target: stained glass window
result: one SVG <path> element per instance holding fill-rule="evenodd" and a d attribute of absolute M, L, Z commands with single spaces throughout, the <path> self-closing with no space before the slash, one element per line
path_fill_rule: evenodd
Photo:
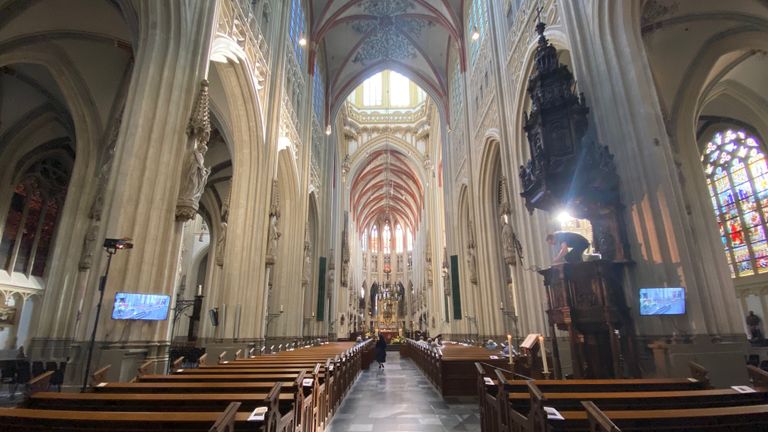
<path fill-rule="evenodd" d="M 371 230 L 371 236 L 370 240 L 371 248 L 371 252 L 375 253 L 379 251 L 379 243 L 378 230 L 376 226 L 372 226 L 374 227 Z"/>
<path fill-rule="evenodd" d="M 325 103 L 324 96 L 325 98 L 324 87 L 325 83 L 323 73 L 320 67 L 321 65 L 316 60 L 314 69 L 313 86 L 314 93 L 313 96 L 313 107 L 317 120 L 321 125 L 325 125 L 325 118 L 324 114 L 325 110 Z"/>
<path fill-rule="evenodd" d="M 482 40 L 483 40 L 486 33 L 487 21 L 486 0 L 472 0 L 468 12 L 468 22 L 467 31 L 470 59 L 470 64 L 474 65 L 478 55 Z M 478 31 L 479 37 L 477 40 L 473 40 L 472 35 L 474 31 Z"/>
<path fill-rule="evenodd" d="M 295 51 L 296 59 L 299 64 L 303 64 L 303 48 L 299 43 L 300 39 L 305 36 L 305 19 L 302 0 L 291 0 L 291 8 L 290 21 L 289 36 Z"/>
<path fill-rule="evenodd" d="M 44 274 L 61 206 L 65 198 L 69 179 L 69 165 L 52 158 L 39 160 L 31 166 L 22 181 L 16 185 L 11 201 L 0 243 L 0 265 L 10 273 L 14 272 L 32 276 L 42 277 Z"/>
<path fill-rule="evenodd" d="M 701 159 L 706 177 L 712 205 L 718 222 L 720 234 L 732 277 L 748 276 L 768 272 L 768 244 L 766 240 L 766 214 L 768 214 L 768 168 L 762 146 L 756 139 L 743 130 L 729 130 L 714 133 L 712 138 L 706 145 Z"/>
<path fill-rule="evenodd" d="M 407 251 L 409 251 L 409 252 L 413 250 L 413 237 L 411 232 L 409 228 L 407 228 L 406 231 L 406 243 Z"/>
<path fill-rule="evenodd" d="M 402 228 L 400 224 L 396 225 L 395 233 L 396 239 L 395 237 L 396 247 L 396 253 L 398 253 L 399 254 L 403 252 L 403 232 Z"/>
<path fill-rule="evenodd" d="M 389 224 L 387 223 L 384 227 L 382 233 L 382 252 L 385 254 L 389 254 L 390 252 L 391 232 Z"/>

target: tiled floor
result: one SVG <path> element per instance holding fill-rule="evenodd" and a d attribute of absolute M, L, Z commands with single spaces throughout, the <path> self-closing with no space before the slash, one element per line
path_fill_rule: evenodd
<path fill-rule="evenodd" d="M 329 426 L 329 432 L 369 431 L 374 432 L 397 431 L 430 432 L 463 431 L 480 431 L 479 406 L 475 397 L 449 398 L 443 399 L 417 367 L 409 359 L 401 359 L 397 352 L 388 352 L 385 369 L 377 369 L 377 363 L 373 363 L 368 371 L 364 371 L 343 402 Z"/>

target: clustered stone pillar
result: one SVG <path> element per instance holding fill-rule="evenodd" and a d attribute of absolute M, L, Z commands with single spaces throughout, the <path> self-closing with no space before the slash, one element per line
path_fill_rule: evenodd
<path fill-rule="evenodd" d="M 108 187 L 112 197 L 104 212 L 107 237 L 130 237 L 135 249 L 120 252 L 113 261 L 104 299 L 108 303 L 119 290 L 171 295 L 175 282 L 181 231 L 176 221 L 176 203 L 179 192 L 183 155 L 187 155 L 185 131 L 199 83 L 205 70 L 216 3 L 202 0 L 188 1 L 185 8 L 177 7 L 174 3 L 149 0 L 135 0 L 133 5 L 139 17 L 139 32 L 135 63 L 116 146 L 112 172 Z M 135 323 L 129 321 L 111 320 L 109 314 L 101 314 L 95 360 L 126 361 L 129 349 L 146 350 L 146 356 L 161 363 L 167 359 L 170 320 Z M 79 326 L 77 340 L 82 341 L 80 355 L 75 355 L 75 362 L 83 361 L 88 335 L 94 326 L 93 317 L 98 296 L 96 283 L 91 283 L 86 291 L 81 312 L 86 325 Z M 97 252 L 93 267 L 101 269 L 105 261 L 103 254 Z M 197 178 L 204 184 L 206 178 Z M 114 375 L 110 379 L 122 378 Z"/>

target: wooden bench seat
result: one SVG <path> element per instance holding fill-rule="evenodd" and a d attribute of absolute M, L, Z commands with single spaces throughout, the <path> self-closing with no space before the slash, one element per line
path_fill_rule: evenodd
<path fill-rule="evenodd" d="M 62 393 L 40 392 L 29 398 L 24 408 L 0 410 L 0 431 L 43 431 L 56 430 L 77 432 L 82 431 L 138 432 L 181 431 L 225 431 L 228 425 L 233 425 L 234 430 L 274 432 L 321 432 L 361 368 L 362 353 L 373 349 L 370 341 L 362 344 L 343 343 L 279 353 L 261 358 L 226 361 L 220 355 L 220 364 L 193 369 L 178 368 L 182 360 L 175 361 L 177 371 L 169 375 L 146 374 L 152 364 L 140 367 L 134 383 L 105 383 L 100 377 L 91 391 L 84 393 Z M 267 418 L 262 422 L 246 422 L 254 407 L 268 406 Z"/>
<path fill-rule="evenodd" d="M 162 383 L 150 382 L 126 383 L 103 383 L 93 388 L 94 392 L 104 393 L 113 392 L 121 393 L 125 392 L 142 393 L 223 393 L 254 392 L 263 392 L 268 391 L 276 382 L 264 381 L 266 382 L 166 382 Z M 291 388 L 295 384 L 291 381 L 282 381 L 282 389 Z"/>
<path fill-rule="evenodd" d="M 542 393 L 547 405 L 562 410 L 578 410 L 582 409 L 581 401 L 591 401 L 604 409 L 618 410 L 627 409 L 661 409 L 674 404 L 676 408 L 698 408 L 744 405 L 763 404 L 768 403 L 768 389 L 762 388 L 753 393 L 741 393 L 730 389 L 718 389 L 683 391 L 648 391 L 626 392 L 581 392 L 559 393 Z M 513 410 L 528 413 L 531 407 L 531 397 L 529 393 L 509 393 L 508 398 Z"/>
<path fill-rule="evenodd" d="M 199 374 L 181 375 L 177 374 L 171 375 L 145 375 L 138 378 L 137 382 L 141 383 L 182 382 L 259 382 L 290 381 L 297 377 L 298 373 L 266 373 L 262 374 Z"/>
<path fill-rule="evenodd" d="M 121 411 L 223 411 L 232 400 L 242 402 L 238 411 L 253 411 L 256 407 L 264 406 L 269 393 L 225 393 L 203 394 L 177 393 L 156 393 L 152 394 L 132 393 L 74 393 L 40 392 L 30 397 L 25 406 L 27 408 L 66 410 Z M 288 408 L 292 406 L 295 398 L 293 392 L 281 392 L 279 396 L 280 405 Z"/>
<path fill-rule="evenodd" d="M 655 432 L 678 431 L 724 431 L 732 432 L 739 431 L 750 432 L 764 431 L 768 430 L 768 404 L 711 408 L 670 409 L 654 410 L 635 410 L 601 411 L 593 402 L 585 402 L 584 407 L 589 417 L 590 431 L 595 432 L 646 431 L 651 430 Z"/>

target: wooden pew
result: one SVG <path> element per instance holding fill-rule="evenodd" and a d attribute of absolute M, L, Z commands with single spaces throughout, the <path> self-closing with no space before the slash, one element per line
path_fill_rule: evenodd
<path fill-rule="evenodd" d="M 585 401 L 583 405 L 587 414 L 591 432 L 607 432 L 640 431 L 652 430 L 656 432 L 677 431 L 720 431 L 724 432 L 745 431 L 763 431 L 768 430 L 768 405 L 757 405 L 710 408 L 678 409 L 603 411 L 590 401 Z"/>
<path fill-rule="evenodd" d="M 50 381 L 56 371 L 47 371 L 30 380 L 27 385 L 27 395 L 33 395 L 36 393 L 49 390 L 50 386 Z"/>
<path fill-rule="evenodd" d="M 170 375 L 146 374 L 140 369 L 135 383 L 105 383 L 103 377 L 107 368 L 94 380 L 96 384 L 90 393 L 63 393 L 42 392 L 29 399 L 26 407 L 18 411 L 3 412 L 0 429 L 5 431 L 3 419 L 7 418 L 12 430 L 44 430 L 58 428 L 75 431 L 94 430 L 158 431 L 163 430 L 203 430 L 202 422 L 215 421 L 218 413 L 224 411 L 228 419 L 220 419 L 212 430 L 254 430 L 274 432 L 321 432 L 332 415 L 333 411 L 360 371 L 362 352 L 373 344 L 331 344 L 316 348 L 280 352 L 268 360 L 238 359 L 194 372 L 180 367 L 182 358 L 176 363 L 175 372 Z M 255 426 L 245 421 L 254 407 L 265 405 L 272 404 L 263 423 Z M 309 372 L 306 367 L 314 361 L 314 365 Z M 229 402 L 239 402 L 233 409 Z M 296 367 L 285 366 L 291 361 Z M 239 364 L 254 360 L 253 364 Z M 311 375 L 311 381 L 303 381 Z"/>
<path fill-rule="evenodd" d="M 737 406 L 741 407 L 768 404 L 768 388 L 757 388 L 754 393 L 740 393 L 733 389 L 708 389 L 707 382 L 695 379 L 567 380 L 507 380 L 506 371 L 494 369 L 495 381 L 488 377 L 483 366 L 477 362 L 478 381 L 477 386 L 481 392 L 480 405 L 482 430 L 498 431 L 583 431 L 589 428 L 587 416 L 581 401 L 591 401 L 605 410 L 626 410 L 647 411 L 667 409 L 711 409 Z M 544 406 L 552 407 L 561 412 L 565 420 L 548 420 Z"/>

